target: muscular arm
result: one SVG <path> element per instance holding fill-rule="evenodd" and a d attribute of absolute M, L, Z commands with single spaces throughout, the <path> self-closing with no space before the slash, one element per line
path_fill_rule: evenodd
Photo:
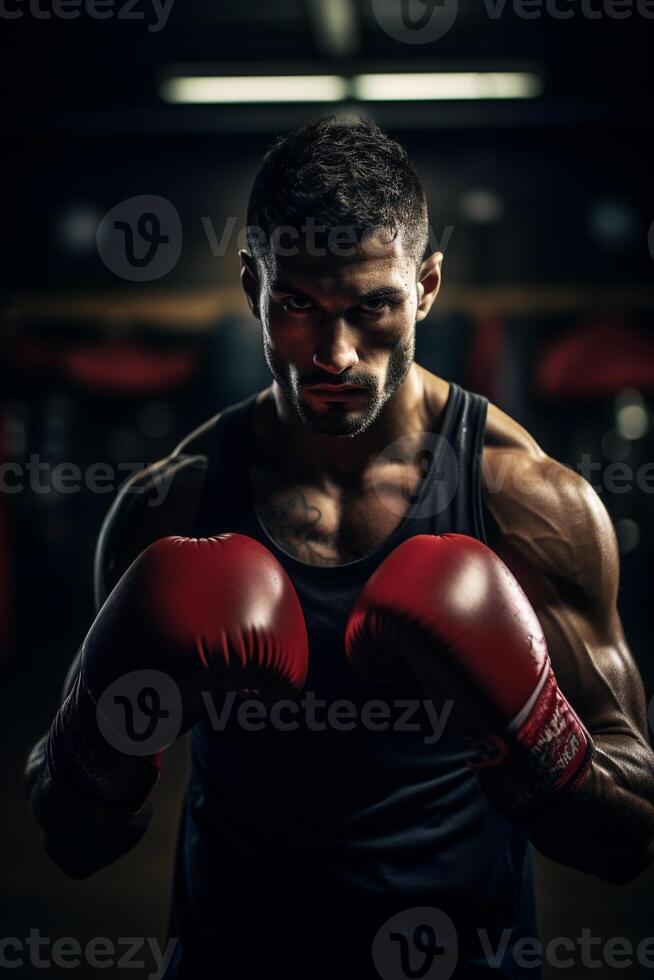
<path fill-rule="evenodd" d="M 589 774 L 577 792 L 565 796 L 528 826 L 530 838 L 542 853 L 557 861 L 616 883 L 629 881 L 654 859 L 654 757 L 648 737 L 645 695 L 639 673 L 627 645 L 617 609 L 619 578 L 619 554 L 611 521 L 601 501 L 582 477 L 548 457 L 534 445 L 489 445 L 484 454 L 483 480 L 489 543 L 515 575 L 539 616 L 558 683 L 592 735 L 596 750 Z"/>
<path fill-rule="evenodd" d="M 70 877 L 83 878 L 112 863 L 135 846 L 147 831 L 152 815 L 151 801 L 136 813 L 128 807 L 118 804 L 108 804 L 73 786 L 56 784 L 50 772 L 46 756 L 48 732 L 33 747 L 26 764 L 25 784 L 35 819 L 41 829 L 46 852 Z M 192 535 L 197 507 L 206 469 L 206 457 L 177 453 L 137 474 L 122 488 L 105 521 L 98 542 L 95 565 L 96 612 L 100 608 L 118 580 L 136 557 L 154 541 L 169 534 Z M 80 650 L 69 667 L 62 695 L 62 703 L 71 691 L 79 672 L 81 654 Z"/>

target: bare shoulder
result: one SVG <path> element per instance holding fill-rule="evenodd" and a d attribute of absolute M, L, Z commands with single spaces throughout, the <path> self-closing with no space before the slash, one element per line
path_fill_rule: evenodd
<path fill-rule="evenodd" d="M 174 535 L 192 536 L 207 469 L 207 458 L 201 455 L 171 454 L 134 474 L 120 489 L 102 524 L 95 551 L 94 572 L 96 607 L 101 605 L 119 579 L 141 552 L 159 538 Z"/>
<path fill-rule="evenodd" d="M 175 449 L 172 456 L 192 456 L 203 455 L 207 458 L 211 452 L 215 430 L 224 413 L 220 412 L 210 418 L 184 438 Z M 265 446 L 269 446 L 269 442 L 271 431 L 271 417 L 274 413 L 274 401 L 271 387 L 259 392 L 256 401 L 254 415 L 254 433 L 257 438 L 257 443 L 260 439 Z"/>
<path fill-rule="evenodd" d="M 216 429 L 223 415 L 222 411 L 205 421 L 181 441 L 169 455 L 134 474 L 121 488 L 103 523 L 96 548 L 94 573 L 95 577 L 96 605 L 100 605 L 129 566 L 143 550 L 158 539 L 172 535 L 192 536 L 196 533 L 197 521 Z"/>
<path fill-rule="evenodd" d="M 522 449 L 535 455 L 543 452 L 534 437 L 519 423 L 493 403 L 489 401 L 485 438 L 486 439 L 484 452 L 490 454 L 510 449 Z"/>
<path fill-rule="evenodd" d="M 96 608 L 100 607 L 117 582 L 138 555 L 158 539 L 172 535 L 192 536 L 195 532 L 198 513 L 207 470 L 212 435 L 220 417 L 219 413 L 189 434 L 170 454 L 134 474 L 120 489 L 103 522 L 95 551 L 94 574 Z"/>
<path fill-rule="evenodd" d="M 183 456 L 193 456 L 202 455 L 208 458 L 210 451 L 214 433 L 217 425 L 221 418 L 223 413 L 221 411 L 203 423 L 184 438 L 177 446 L 172 453 L 170 458 L 175 458 Z"/>
<path fill-rule="evenodd" d="M 612 522 L 600 498 L 586 480 L 572 467 L 560 462 L 548 455 L 526 429 L 495 406 L 489 405 L 488 422 L 482 464 L 482 486 L 490 543 L 516 573 L 525 590 L 538 598 L 538 586 L 545 588 L 556 582 L 559 595 L 562 590 L 575 591 L 578 600 L 613 602 L 617 593 L 619 570 L 618 551 Z"/>

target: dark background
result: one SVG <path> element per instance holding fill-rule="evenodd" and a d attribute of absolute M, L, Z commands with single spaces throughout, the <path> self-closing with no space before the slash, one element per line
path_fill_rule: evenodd
<path fill-rule="evenodd" d="M 61 491 L 41 478 L 8 476 L 0 497 L 0 701 L 2 792 L 0 936 L 26 938 L 32 928 L 49 937 L 164 937 L 175 834 L 186 761 L 184 744 L 169 752 L 152 827 L 141 846 L 114 867 L 81 884 L 67 879 L 44 857 L 20 784 L 25 754 L 55 713 L 65 670 L 93 618 L 92 559 L 98 529 L 126 469 L 159 459 L 204 418 L 269 383 L 258 331 L 239 292 L 235 233 L 224 255 L 213 255 L 205 229 L 212 224 L 219 238 L 228 219 L 242 229 L 249 186 L 261 156 L 274 136 L 331 108 L 327 106 L 171 106 L 160 100 L 159 82 L 175 65 L 191 74 L 353 73 L 364 71 L 529 70 L 543 78 L 543 94 L 535 100 L 348 104 L 332 107 L 342 115 L 364 110 L 407 146 L 428 191 L 434 237 L 445 249 L 445 285 L 433 313 L 418 331 L 418 361 L 431 371 L 486 394 L 533 433 L 548 453 L 575 468 L 590 459 L 595 483 L 614 521 L 622 555 L 621 614 L 650 698 L 654 691 L 651 608 L 654 539 L 652 395 L 654 391 L 654 211 L 650 141 L 654 22 L 634 7 L 620 20 L 599 2 L 560 4 L 574 16 L 522 18 L 507 4 L 500 17 L 489 16 L 490 5 L 461 0 L 452 29 L 432 44 L 400 44 L 381 29 L 369 0 L 176 1 L 162 30 L 143 2 L 132 13 L 97 21 L 86 12 L 66 21 L 42 4 L 6 3 L 0 16 L 4 201 L 0 327 L 0 465 L 24 467 L 34 456 L 47 465 L 107 463 L 117 473 L 107 493 Z M 652 872 L 623 888 L 612 887 L 536 858 L 541 937 L 626 937 L 634 944 L 654 934 Z M 111 207 L 138 195 L 160 195 L 177 209 L 183 232 L 180 259 L 167 274 L 154 281 L 132 282 L 109 270 L 96 248 L 96 227 Z M 41 976 L 43 971 L 26 963 L 14 977 Z M 651 972 L 635 965 L 620 972 L 635 979 Z M 85 979 L 99 972 L 82 966 L 69 974 Z M 592 973 L 577 958 L 573 976 Z M 591 971 L 596 978 L 614 976 L 606 966 Z"/>

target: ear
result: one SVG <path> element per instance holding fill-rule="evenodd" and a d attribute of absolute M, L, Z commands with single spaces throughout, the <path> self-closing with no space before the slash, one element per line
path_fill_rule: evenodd
<path fill-rule="evenodd" d="M 260 285 L 258 272 L 256 263 L 250 252 L 245 249 L 240 249 L 239 256 L 241 269 L 240 276 L 241 284 L 246 296 L 252 314 L 258 319 L 260 319 L 259 295 Z"/>
<path fill-rule="evenodd" d="M 425 319 L 437 297 L 441 286 L 441 273 L 443 257 L 443 253 L 437 251 L 427 258 L 422 264 L 419 275 L 418 288 L 418 306 L 416 316 L 417 322 Z"/>

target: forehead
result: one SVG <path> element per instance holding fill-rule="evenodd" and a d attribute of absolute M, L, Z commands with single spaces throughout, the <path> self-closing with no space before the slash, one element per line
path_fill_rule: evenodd
<path fill-rule="evenodd" d="M 361 294 L 379 287 L 388 287 L 407 290 L 415 283 L 415 263 L 405 250 L 402 236 L 398 235 L 391 241 L 382 233 L 374 233 L 357 242 L 352 235 L 342 232 L 337 237 L 335 232 L 328 241 L 308 244 L 296 242 L 283 243 L 290 254 L 277 254 L 271 285 L 273 289 L 289 286 L 308 293 L 316 292 Z"/>

